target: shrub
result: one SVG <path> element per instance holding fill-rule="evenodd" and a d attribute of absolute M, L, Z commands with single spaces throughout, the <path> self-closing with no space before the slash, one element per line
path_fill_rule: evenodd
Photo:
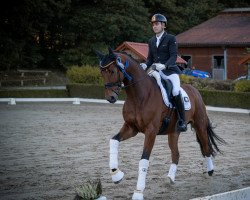
<path fill-rule="evenodd" d="M 182 74 L 180 76 L 181 83 L 186 84 L 192 84 L 195 78 L 196 77 L 189 76 Z"/>
<path fill-rule="evenodd" d="M 208 79 L 196 78 L 191 76 L 183 75 L 183 73 L 180 77 L 182 83 L 189 84 L 190 84 L 196 88 L 199 89 L 214 90 L 218 90 L 233 91 L 234 85 L 233 81 L 229 80 L 218 80 Z"/>
<path fill-rule="evenodd" d="M 239 82 L 238 80 L 235 84 L 234 89 L 236 92 L 250 92 L 250 80 L 241 80 Z"/>
<path fill-rule="evenodd" d="M 99 70 L 97 67 L 94 67 L 87 65 L 79 67 L 80 66 L 73 66 L 69 69 L 67 71 L 66 75 L 72 84 L 73 83 L 91 84 L 96 84 L 98 85 L 103 84 L 103 79 Z"/>
<path fill-rule="evenodd" d="M 214 91 L 208 90 L 199 90 L 200 94 L 201 93 L 203 100 L 206 105 L 222 107 L 236 108 L 249 109 L 250 107 L 250 101 L 248 100 L 250 97 L 250 93 L 246 92 L 240 92 L 226 91 L 212 90 Z"/>

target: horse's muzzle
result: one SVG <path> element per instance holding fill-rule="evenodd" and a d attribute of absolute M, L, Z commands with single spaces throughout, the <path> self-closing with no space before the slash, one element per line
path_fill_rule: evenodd
<path fill-rule="evenodd" d="M 105 96 L 106 100 L 110 102 L 111 103 L 115 103 L 118 99 L 119 92 L 119 88 L 114 89 L 110 90 L 110 89 L 105 91 Z"/>
<path fill-rule="evenodd" d="M 111 103 L 115 103 L 117 100 L 118 96 L 116 95 L 115 96 L 111 96 L 105 97 L 107 98 L 105 99 Z"/>

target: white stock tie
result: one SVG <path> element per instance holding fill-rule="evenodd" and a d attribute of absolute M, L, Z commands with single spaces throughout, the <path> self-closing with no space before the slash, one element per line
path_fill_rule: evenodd
<path fill-rule="evenodd" d="M 160 38 L 157 38 L 156 46 L 158 47 L 160 42 Z"/>

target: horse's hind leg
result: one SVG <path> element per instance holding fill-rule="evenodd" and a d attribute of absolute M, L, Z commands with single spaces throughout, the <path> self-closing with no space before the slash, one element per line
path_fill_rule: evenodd
<path fill-rule="evenodd" d="M 202 154 L 205 158 L 205 160 L 207 167 L 207 171 L 210 177 L 213 173 L 214 172 L 214 168 L 212 158 L 212 153 L 213 151 L 209 144 L 209 139 L 207 129 L 207 123 L 202 123 L 196 124 L 193 126 L 196 132 L 197 137 L 197 141 L 200 145 L 201 150 Z"/>
<path fill-rule="evenodd" d="M 110 162 L 109 162 L 111 177 L 112 175 L 112 180 L 114 183 L 118 183 L 123 179 L 124 175 L 124 174 L 118 167 L 118 153 L 120 140 L 121 141 L 125 140 L 136 135 L 137 133 L 133 128 L 125 123 L 121 129 L 120 132 L 111 139 L 110 140 Z"/>
<path fill-rule="evenodd" d="M 178 143 L 179 133 L 169 133 L 168 136 L 168 143 L 171 151 L 172 165 L 171 163 L 170 168 L 167 176 L 168 176 L 169 179 L 171 184 L 174 184 L 177 168 L 177 167 L 179 160 L 179 156 Z"/>

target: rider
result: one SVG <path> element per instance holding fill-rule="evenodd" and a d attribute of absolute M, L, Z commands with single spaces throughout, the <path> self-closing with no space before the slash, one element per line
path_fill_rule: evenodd
<path fill-rule="evenodd" d="M 151 38 L 148 43 L 149 48 L 148 55 L 146 63 L 141 63 L 140 66 L 145 70 L 152 65 L 152 69 L 159 71 L 160 75 L 164 80 L 168 79 L 172 82 L 173 88 L 172 93 L 174 98 L 174 102 L 178 113 L 177 131 L 183 132 L 187 130 L 187 126 L 185 120 L 185 111 L 181 94 L 180 89 L 180 80 L 179 75 L 181 71 L 176 64 L 177 54 L 177 45 L 175 36 L 171 35 L 164 31 L 167 24 L 167 20 L 165 16 L 161 14 L 154 14 L 151 19 L 151 23 L 153 30 L 156 35 Z"/>

